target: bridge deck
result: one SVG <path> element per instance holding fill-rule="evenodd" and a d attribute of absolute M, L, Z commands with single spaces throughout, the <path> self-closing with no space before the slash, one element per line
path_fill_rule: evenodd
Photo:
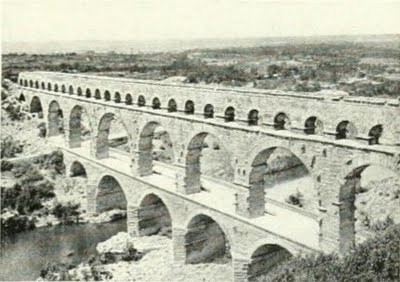
<path fill-rule="evenodd" d="M 315 219 L 284 207 L 268 203 L 267 202 L 265 215 L 261 217 L 250 219 L 237 215 L 235 211 L 235 192 L 231 187 L 211 178 L 202 177 L 202 187 L 206 190 L 199 193 L 188 195 L 184 195 L 176 192 L 175 183 L 175 175 L 176 171 L 173 166 L 164 165 L 155 163 L 154 168 L 155 173 L 149 176 L 136 178 L 162 190 L 215 210 L 236 219 L 247 223 L 274 234 L 299 243 L 311 249 L 318 250 L 318 223 Z M 126 154 L 111 149 L 109 158 L 98 160 L 94 159 L 90 156 L 89 143 L 83 142 L 82 147 L 72 149 L 64 147 L 64 140 L 52 137 L 52 143 L 58 147 L 73 153 L 100 165 L 127 175 L 132 175 L 130 166 L 131 158 Z"/>

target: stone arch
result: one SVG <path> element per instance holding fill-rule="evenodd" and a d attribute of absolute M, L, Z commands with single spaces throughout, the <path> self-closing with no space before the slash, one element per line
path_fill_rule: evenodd
<path fill-rule="evenodd" d="M 249 202 L 253 205 L 252 211 L 256 217 L 264 214 L 265 206 L 265 194 L 270 198 L 277 202 L 286 203 L 303 209 L 317 215 L 318 201 L 318 194 L 313 180 L 313 176 L 311 170 L 306 161 L 301 158 L 288 148 L 279 146 L 273 146 L 261 150 L 251 159 L 248 177 L 249 191 Z"/>
<path fill-rule="evenodd" d="M 233 122 L 235 119 L 235 108 L 231 106 L 227 107 L 224 113 L 224 121 L 227 122 Z"/>
<path fill-rule="evenodd" d="M 27 87 L 28 87 L 28 82 L 25 78 L 24 82 L 24 86 Z"/>
<path fill-rule="evenodd" d="M 71 165 L 69 172 L 70 172 L 70 177 L 80 177 L 87 178 L 87 172 L 85 168 L 82 164 L 82 163 L 78 161 L 74 161 Z"/>
<path fill-rule="evenodd" d="M 322 135 L 323 133 L 323 124 L 321 120 L 319 120 L 316 116 L 312 116 L 308 118 L 307 118 L 304 125 L 304 132 L 307 134 L 315 134 Z"/>
<path fill-rule="evenodd" d="M 282 112 L 279 112 L 274 118 L 274 128 L 278 130 L 285 130 L 290 129 L 290 120 L 286 114 Z"/>
<path fill-rule="evenodd" d="M 23 85 L 23 79 L 19 79 L 19 83 L 22 87 Z"/>
<path fill-rule="evenodd" d="M 39 81 L 35 81 L 35 88 L 38 89 L 39 89 Z"/>
<path fill-rule="evenodd" d="M 72 95 L 74 94 L 74 89 L 72 85 L 70 85 L 68 91 L 69 94 Z"/>
<path fill-rule="evenodd" d="M 100 98 L 101 100 L 101 93 L 99 89 L 96 89 L 95 92 L 95 99 L 99 100 Z"/>
<path fill-rule="evenodd" d="M 185 102 L 185 106 L 184 110 L 185 114 L 188 114 L 193 115 L 195 112 L 195 105 L 193 101 L 191 100 L 189 100 Z"/>
<path fill-rule="evenodd" d="M 77 89 L 77 94 L 78 96 L 82 96 L 83 94 L 82 93 L 82 89 L 83 88 L 79 87 Z"/>
<path fill-rule="evenodd" d="M 63 124 L 64 124 L 63 119 L 63 112 L 59 105 L 57 101 L 52 101 L 49 106 L 48 115 L 48 135 L 49 137 L 54 136 L 56 136 L 64 133 L 64 129 Z"/>
<path fill-rule="evenodd" d="M 66 93 L 66 86 L 63 84 L 61 87 L 61 91 L 62 93 Z"/>
<path fill-rule="evenodd" d="M 33 88 L 33 86 L 34 84 L 32 80 L 29 80 L 29 87 Z"/>
<path fill-rule="evenodd" d="M 26 100 L 26 99 L 23 93 L 21 93 L 18 98 L 19 101 L 21 102 L 25 102 Z"/>
<path fill-rule="evenodd" d="M 114 118 L 114 114 L 112 113 L 105 113 L 100 120 L 98 127 L 98 131 L 96 141 L 96 157 L 100 159 L 109 157 L 109 144 L 108 142 L 111 123 L 111 122 Z"/>
<path fill-rule="evenodd" d="M 204 118 L 214 118 L 214 106 L 211 104 L 206 104 L 204 108 Z"/>
<path fill-rule="evenodd" d="M 156 129 L 159 127 L 165 128 L 161 126 L 161 124 L 157 122 L 150 122 L 145 125 L 141 131 L 139 138 L 139 145 L 138 143 L 139 154 L 138 161 L 139 173 L 141 176 L 150 175 L 153 173 L 153 157 L 154 153 L 153 148 L 153 142 Z M 173 144 L 170 138 L 169 133 L 165 130 L 166 135 L 167 143 L 171 144 L 170 147 Z M 170 162 L 174 162 L 174 158 L 172 148 L 168 148 L 171 150 Z"/>
<path fill-rule="evenodd" d="M 39 118 L 43 118 L 43 109 L 41 101 L 38 96 L 34 96 L 31 101 L 30 106 L 30 113 L 37 113 Z"/>
<path fill-rule="evenodd" d="M 47 90 L 50 91 L 52 90 L 52 85 L 49 81 L 47 85 Z"/>
<path fill-rule="evenodd" d="M 354 124 L 351 122 L 347 120 L 340 121 L 336 128 L 336 139 L 353 139 L 355 138 L 357 134 L 357 130 Z"/>
<path fill-rule="evenodd" d="M 338 196 L 339 210 L 339 225 L 338 229 L 339 235 L 339 251 L 344 254 L 355 248 L 357 231 L 356 226 L 356 200 L 357 194 L 368 192 L 362 184 L 363 174 L 367 169 L 374 170 L 374 178 L 375 180 L 378 174 L 381 180 L 400 177 L 400 174 L 391 167 L 384 163 L 366 161 L 362 161 L 355 162 L 351 167 L 347 169 L 345 175 L 341 174 L 342 179 L 339 179 L 341 183 Z M 375 215 L 367 214 L 369 221 L 373 219 Z M 382 175 L 385 170 L 385 173 L 390 172 L 391 176 L 386 175 Z M 379 168 L 382 170 L 376 174 L 375 171 Z"/>
<path fill-rule="evenodd" d="M 41 89 L 45 90 L 46 88 L 45 82 L 42 82 L 41 85 Z"/>
<path fill-rule="evenodd" d="M 205 143 L 206 136 L 211 136 L 216 142 L 218 147 L 218 151 L 222 146 L 223 151 L 228 158 L 224 164 L 226 171 L 225 171 L 229 178 L 233 178 L 233 168 L 231 162 L 232 153 L 227 150 L 223 145 L 224 145 L 219 138 L 214 135 L 207 132 L 200 132 L 193 136 L 190 140 L 187 146 L 187 150 L 185 162 L 185 176 L 184 180 L 186 192 L 188 194 L 196 193 L 201 191 L 201 173 L 202 175 L 201 159 L 203 154 L 203 150 L 206 146 L 210 147 L 215 145 Z"/>
<path fill-rule="evenodd" d="M 54 84 L 54 92 L 58 92 L 58 84 Z"/>
<path fill-rule="evenodd" d="M 257 125 L 258 125 L 259 118 L 259 114 L 258 110 L 254 109 L 253 108 L 250 112 L 249 110 L 248 117 L 248 125 L 252 126 Z"/>
<path fill-rule="evenodd" d="M 121 94 L 119 92 L 115 92 L 114 99 L 115 103 L 120 103 L 121 101 Z"/>
<path fill-rule="evenodd" d="M 152 109 L 161 109 L 161 103 L 158 97 L 154 97 L 156 98 L 153 98 L 152 103 Z"/>
<path fill-rule="evenodd" d="M 212 217 L 206 214 L 200 213 L 190 218 L 190 220 L 186 225 L 187 232 L 184 237 L 185 253 L 185 264 L 210 263 L 224 263 L 231 262 L 231 252 L 230 247 L 232 243 L 228 240 L 229 233 L 225 232 L 222 226 Z"/>
<path fill-rule="evenodd" d="M 174 99 L 170 99 L 168 102 L 168 112 L 177 112 L 177 104 L 175 100 Z"/>
<path fill-rule="evenodd" d="M 111 99 L 111 95 L 109 91 L 107 89 L 104 93 L 104 100 L 106 101 L 110 101 Z"/>
<path fill-rule="evenodd" d="M 144 107 L 146 105 L 146 101 L 144 96 L 143 95 L 139 95 L 137 104 L 138 104 L 139 107 Z"/>
<path fill-rule="evenodd" d="M 290 251 L 278 244 L 268 243 L 261 245 L 251 253 L 250 260 L 247 271 L 249 281 L 263 281 L 269 271 L 270 271 L 279 265 L 290 259 L 293 255 Z"/>
<path fill-rule="evenodd" d="M 380 124 L 373 126 L 370 130 L 368 134 L 368 135 L 371 139 L 369 140 L 369 144 L 372 145 L 379 144 L 379 140 L 382 135 L 383 131 L 383 126 Z"/>
<path fill-rule="evenodd" d="M 128 105 L 132 105 L 133 103 L 133 99 L 131 95 L 131 93 L 130 95 L 129 93 L 125 95 L 125 104 Z"/>
<path fill-rule="evenodd" d="M 87 117 L 87 113 L 86 111 L 82 106 L 76 105 L 71 111 L 69 121 L 69 146 L 72 148 L 81 147 L 84 135 L 90 134 L 91 130 L 91 127 L 89 123 L 88 127 L 90 128 L 85 128 L 85 126 L 82 121 L 83 121 L 83 116 L 85 113 Z"/>
<path fill-rule="evenodd" d="M 97 187 L 95 195 L 96 207 L 96 213 L 100 213 L 115 209 L 127 210 L 127 199 L 124 190 L 117 179 L 113 176 L 109 175 L 105 175 L 101 177 L 101 178 Z"/>
<path fill-rule="evenodd" d="M 85 97 L 87 98 L 91 98 L 91 92 L 90 88 L 87 88 L 85 92 Z"/>
<path fill-rule="evenodd" d="M 138 209 L 138 230 L 140 236 L 147 236 L 159 234 L 171 237 L 172 227 L 172 220 L 170 212 L 165 202 L 161 197 L 154 193 L 149 193 L 144 196 L 139 202 Z"/>

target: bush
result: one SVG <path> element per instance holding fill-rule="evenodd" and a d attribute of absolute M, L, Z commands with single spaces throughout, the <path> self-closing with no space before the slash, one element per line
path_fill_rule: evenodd
<path fill-rule="evenodd" d="M 11 136 L 7 136 L 1 140 L 1 158 L 11 158 L 16 156 L 16 154 L 21 153 L 22 153 L 23 149 L 23 145 L 20 144 L 19 141 L 15 141 L 13 137 Z"/>
<path fill-rule="evenodd" d="M 299 206 L 299 207 L 303 207 L 304 203 L 304 198 L 302 193 L 298 191 L 297 190 L 296 194 L 291 194 L 286 200 L 286 202 L 292 205 Z"/>
<path fill-rule="evenodd" d="M 35 228 L 35 225 L 32 219 L 31 219 L 27 216 L 14 215 L 6 219 L 5 218 L 1 218 L 1 238 L 10 237 L 20 232 L 28 230 L 31 230 Z"/>
<path fill-rule="evenodd" d="M 348 254 L 342 258 L 335 254 L 323 255 L 323 254 L 311 256 L 304 258 L 295 258 L 271 271 L 263 281 L 319 281 L 323 282 L 328 281 L 399 281 L 400 277 L 400 270 L 399 266 L 400 258 L 400 225 L 395 225 L 390 227 L 384 232 L 374 238 L 372 238 L 357 246 L 353 253 Z"/>
<path fill-rule="evenodd" d="M 78 210 L 80 206 L 80 204 L 74 204 L 70 202 L 66 203 L 67 204 L 58 203 L 54 206 L 51 212 L 51 213 L 55 216 L 60 220 L 62 224 L 68 224 L 73 222 L 74 221 L 78 223 L 79 221 L 79 217 L 80 213 Z"/>

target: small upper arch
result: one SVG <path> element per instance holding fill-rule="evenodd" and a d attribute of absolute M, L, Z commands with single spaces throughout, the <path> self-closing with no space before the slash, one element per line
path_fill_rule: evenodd
<path fill-rule="evenodd" d="M 194 114 L 195 112 L 195 105 L 193 101 L 192 100 L 188 100 L 187 102 L 186 100 L 185 107 L 185 111 L 184 109 L 185 114 Z"/>

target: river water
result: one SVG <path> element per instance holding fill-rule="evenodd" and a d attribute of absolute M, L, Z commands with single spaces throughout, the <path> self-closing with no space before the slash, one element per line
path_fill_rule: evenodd
<path fill-rule="evenodd" d="M 121 220 L 111 223 L 70 225 L 41 228 L 18 234 L 13 238 L 1 243 L 0 260 L 0 281 L 9 280 L 35 280 L 39 277 L 41 268 L 48 262 L 73 263 L 79 263 L 96 253 L 96 247 L 98 243 L 106 240 L 117 233 L 122 231 L 126 231 L 126 220 Z"/>

